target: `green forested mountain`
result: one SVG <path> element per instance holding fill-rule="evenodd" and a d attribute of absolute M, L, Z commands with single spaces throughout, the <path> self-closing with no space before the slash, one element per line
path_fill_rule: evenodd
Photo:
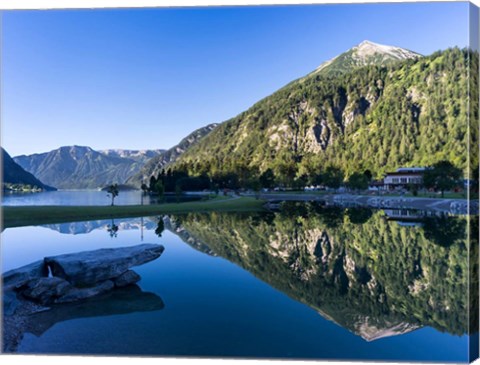
<path fill-rule="evenodd" d="M 312 204 L 292 203 L 280 212 L 251 214 L 214 213 L 208 214 L 194 213 L 171 217 L 173 231 L 194 247 L 207 253 L 223 257 L 247 270 L 260 279 L 291 297 L 317 310 L 320 314 L 368 340 L 399 334 L 424 326 L 430 326 L 440 331 L 463 336 L 468 330 L 468 298 L 469 266 L 466 231 L 466 217 L 427 218 L 418 226 L 403 226 L 388 220 L 384 212 L 354 208 L 325 208 Z M 472 321 L 479 320 L 477 315 Z"/>
<path fill-rule="evenodd" d="M 314 72 L 286 86 L 234 118 L 221 124 L 197 144 L 184 153 L 173 166 L 194 175 L 206 173 L 212 176 L 231 173 L 256 175 L 271 167 L 277 177 L 287 182 L 304 174 L 309 175 L 323 170 L 328 166 L 340 167 L 347 177 L 355 171 L 371 170 L 375 178 L 387 171 L 402 166 L 426 166 L 441 160 L 448 160 L 458 167 L 466 170 L 468 138 L 467 128 L 468 102 L 468 84 L 470 51 L 455 48 L 437 52 L 427 57 L 412 58 L 385 65 L 371 65 L 338 72 Z"/>

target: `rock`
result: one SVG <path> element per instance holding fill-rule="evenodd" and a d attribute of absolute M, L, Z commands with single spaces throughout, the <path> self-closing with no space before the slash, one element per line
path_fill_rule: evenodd
<path fill-rule="evenodd" d="M 113 289 L 115 285 L 112 280 L 107 280 L 92 287 L 84 288 L 78 288 L 72 287 L 66 294 L 55 300 L 55 303 L 66 303 L 73 302 L 93 297 L 104 293 L 109 291 Z"/>
<path fill-rule="evenodd" d="M 17 297 L 17 295 L 14 291 L 8 290 L 10 291 L 4 291 L 3 294 L 3 313 L 5 316 L 9 316 L 14 314 L 17 308 L 20 303 Z"/>
<path fill-rule="evenodd" d="M 164 250 L 164 246 L 153 244 L 143 244 L 138 246 L 119 248 L 100 249 L 92 251 L 68 254 L 52 257 L 46 257 L 45 262 L 50 268 L 54 276 L 66 279 L 75 286 L 90 286 L 94 284 L 118 277 L 134 266 L 140 265 L 158 258 Z"/>
<path fill-rule="evenodd" d="M 56 299 L 57 299 L 63 296 L 72 289 L 72 285 L 64 279 L 56 277 L 42 277 L 44 278 L 34 279 L 29 282 L 28 283 L 25 290 L 21 293 L 27 298 L 33 300 L 40 303 L 44 305 L 54 303 Z"/>
<path fill-rule="evenodd" d="M 114 279 L 114 283 L 116 287 L 124 287 L 133 284 L 137 283 L 141 278 L 137 273 L 131 270 L 129 270 L 122 274 L 118 277 Z"/>
<path fill-rule="evenodd" d="M 48 272 L 43 260 L 41 260 L 17 269 L 11 270 L 7 272 L 2 275 L 3 283 L 3 288 L 5 291 L 19 288 L 27 284 L 30 280 L 39 278 L 47 276 Z"/>

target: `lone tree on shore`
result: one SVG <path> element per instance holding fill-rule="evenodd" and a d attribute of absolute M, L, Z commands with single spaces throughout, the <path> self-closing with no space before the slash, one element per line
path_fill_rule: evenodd
<path fill-rule="evenodd" d="M 114 200 L 119 194 L 118 186 L 117 184 L 113 184 L 109 186 L 108 185 L 107 192 L 107 196 L 111 197 L 112 200 L 111 205 L 112 206 L 114 206 Z"/>
<path fill-rule="evenodd" d="M 425 187 L 430 188 L 441 191 L 442 199 L 444 196 L 444 192 L 453 188 L 458 185 L 460 179 L 462 175 L 462 170 L 454 166 L 451 162 L 443 160 L 436 163 L 430 168 L 426 170 L 424 174 L 423 181 Z"/>

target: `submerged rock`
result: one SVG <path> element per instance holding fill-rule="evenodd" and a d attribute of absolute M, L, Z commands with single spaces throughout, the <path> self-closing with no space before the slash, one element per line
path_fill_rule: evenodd
<path fill-rule="evenodd" d="M 89 286 L 104 281 L 118 277 L 128 271 L 131 267 L 141 265 L 157 258 L 161 255 L 164 250 L 163 246 L 155 244 L 143 244 L 138 246 L 128 247 L 103 249 L 44 258 L 45 263 L 51 269 L 53 276 L 63 278 L 75 286 Z"/>

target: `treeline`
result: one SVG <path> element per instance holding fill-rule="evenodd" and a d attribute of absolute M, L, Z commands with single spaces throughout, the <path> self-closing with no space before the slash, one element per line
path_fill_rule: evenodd
<path fill-rule="evenodd" d="M 330 167 L 323 171 L 310 175 L 305 174 L 299 177 L 291 176 L 291 179 L 286 179 L 281 176 L 277 176 L 272 169 L 269 168 L 262 173 L 257 170 L 250 170 L 246 168 L 239 171 L 209 175 L 205 173 L 195 176 L 190 176 L 187 171 L 167 169 L 161 171 L 159 175 L 151 177 L 148 184 L 143 183 L 141 189 L 146 192 L 151 192 L 160 194 L 188 191 L 212 190 L 229 189 L 235 190 L 240 189 L 251 189 L 255 191 L 262 189 L 271 189 L 278 187 L 296 189 L 302 189 L 308 186 L 315 186 L 322 185 L 327 187 L 336 189 L 344 185 L 352 189 L 367 189 L 369 183 L 372 179 L 372 175 L 369 170 L 359 173 L 353 173 L 346 181 L 344 173 L 341 169 Z"/>
<path fill-rule="evenodd" d="M 278 187 L 301 190 L 308 186 L 321 186 L 336 189 L 343 187 L 353 190 L 366 190 L 373 180 L 373 173 L 369 170 L 355 172 L 346 178 L 344 170 L 331 166 L 317 172 L 296 176 L 291 173 L 288 177 L 276 175 L 273 169 L 269 168 L 260 174 L 259 169 L 252 169 L 245 166 L 241 169 L 228 173 L 218 173 L 212 176 L 206 173 L 196 176 L 190 176 L 187 169 L 183 170 L 162 170 L 158 177 L 152 176 L 148 184 L 142 184 L 142 190 L 162 195 L 166 192 L 180 193 L 184 191 L 191 191 L 212 190 L 217 192 L 221 189 L 250 189 L 256 191 Z M 413 185 L 407 186 L 415 195 L 420 187 L 442 192 L 458 187 L 463 188 L 462 170 L 447 161 L 441 161 L 425 169 L 422 185 Z M 474 180 L 475 191 L 478 191 L 478 168 Z"/>

